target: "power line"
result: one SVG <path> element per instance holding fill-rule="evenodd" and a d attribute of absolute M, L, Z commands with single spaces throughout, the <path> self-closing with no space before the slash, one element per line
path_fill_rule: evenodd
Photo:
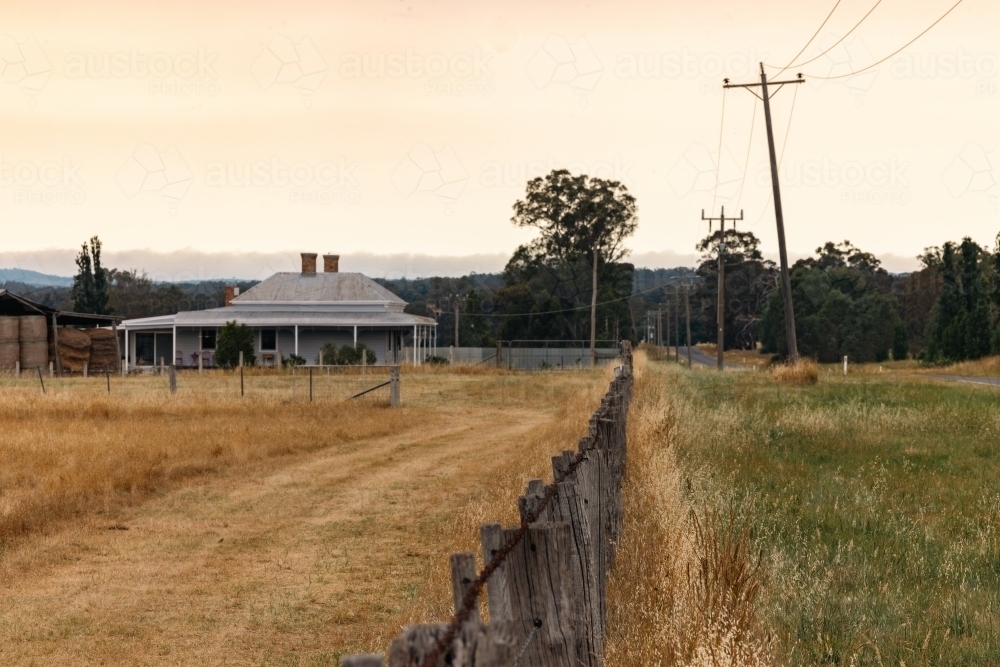
<path fill-rule="evenodd" d="M 838 46 L 860 26 L 872 13 L 877 7 L 881 4 L 882 0 L 877 0 L 870 10 L 845 34 L 831 46 L 816 56 L 809 60 L 786 67 L 801 67 L 815 61 L 824 56 Z"/>
<path fill-rule="evenodd" d="M 910 46 L 938 24 L 963 2 L 963 0 L 958 0 L 955 4 L 929 26 L 915 37 L 900 48 L 895 51 L 884 58 L 862 69 L 845 74 L 830 76 L 815 76 L 811 78 L 822 80 L 831 80 L 849 77 L 856 75 L 878 66 L 896 55 Z"/>
<path fill-rule="evenodd" d="M 794 62 L 805 50 L 813 41 L 829 20 L 839 5 L 842 0 L 837 0 L 832 9 L 817 29 L 813 35 L 796 55 L 790 60 L 788 65 L 781 69 L 775 76 L 776 79 L 781 74 L 790 67 L 792 67 Z"/>
<path fill-rule="evenodd" d="M 518 313 L 474 313 L 466 312 L 463 314 L 467 317 L 521 317 L 525 316 L 554 314 L 584 310 L 589 310 L 591 305 L 550 311 Z M 598 306 L 614 303 L 622 301 L 667 287 L 669 283 L 665 283 L 661 285 L 634 293 L 627 296 L 598 303 Z"/>
<path fill-rule="evenodd" d="M 724 89 L 722 100 L 722 109 L 720 123 L 720 129 L 718 143 L 717 158 L 715 181 L 713 192 L 713 198 L 711 211 L 714 212 L 714 208 L 716 201 L 720 175 L 722 158 L 721 148 L 722 148 L 723 133 L 725 114 L 726 91 Z"/>
<path fill-rule="evenodd" d="M 754 102 L 750 131 L 750 135 L 748 145 L 738 199 L 736 208 L 739 209 L 743 194 L 750 154 L 755 124 L 756 106 L 756 102 Z"/>

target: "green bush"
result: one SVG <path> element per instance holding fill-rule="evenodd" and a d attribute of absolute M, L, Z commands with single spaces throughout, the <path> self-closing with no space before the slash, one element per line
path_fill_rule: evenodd
<path fill-rule="evenodd" d="M 447 365 L 450 363 L 449 360 L 440 356 L 432 355 L 425 358 L 425 363 L 436 365 Z"/>
<path fill-rule="evenodd" d="M 321 355 L 317 359 L 317 363 L 322 357 L 322 363 L 328 365 L 361 365 L 363 353 L 365 356 L 366 365 L 375 365 L 377 362 L 377 357 L 374 351 L 369 348 L 363 343 L 358 343 L 357 346 L 344 345 L 339 348 L 333 343 L 325 343 L 321 348 Z"/>
<path fill-rule="evenodd" d="M 298 366 L 305 365 L 306 361 L 305 358 L 295 354 L 292 354 L 287 357 L 282 357 L 282 366 Z"/>
<path fill-rule="evenodd" d="M 243 352 L 244 365 L 255 365 L 256 359 L 254 351 L 254 337 L 252 329 L 248 326 L 231 321 L 226 323 L 218 332 L 214 357 L 217 365 L 226 368 L 236 367 L 239 363 L 240 352 Z"/>

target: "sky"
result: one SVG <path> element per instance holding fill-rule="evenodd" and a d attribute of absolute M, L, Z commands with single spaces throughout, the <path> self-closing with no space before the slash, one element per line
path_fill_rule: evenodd
<path fill-rule="evenodd" d="M 1000 94 L 1000 3 L 966 0 L 919 41 L 874 69 L 841 78 L 892 54 L 941 16 L 955 0 L 885 0 L 849 35 L 876 0 L 810 2 L 713 0 L 698 2 L 429 2 L 409 1 L 157 2 L 6 0 L 0 38 L 2 140 L 0 144 L 0 266 L 69 275 L 80 243 L 98 234 L 109 266 L 145 269 L 158 279 L 261 278 L 279 270 L 297 270 L 299 252 L 340 253 L 342 269 L 386 278 L 499 271 L 513 250 L 533 236 L 509 221 L 527 180 L 557 167 L 623 182 L 638 200 L 640 226 L 628 245 L 637 266 L 666 267 L 696 263 L 695 243 L 709 232 L 701 214 L 744 214 L 737 227 L 759 235 L 766 256 L 777 256 L 763 106 L 747 89 L 722 89 L 722 80 L 758 82 L 760 61 L 783 80 L 803 71 L 806 83 L 786 86 L 771 102 L 789 254 L 801 258 L 826 241 L 850 240 L 895 271 L 913 270 L 920 250 L 968 235 L 992 249 L 1000 224 L 997 195 Z"/>

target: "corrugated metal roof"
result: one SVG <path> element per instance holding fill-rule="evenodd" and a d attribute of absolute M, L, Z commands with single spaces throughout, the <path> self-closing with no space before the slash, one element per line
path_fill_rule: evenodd
<path fill-rule="evenodd" d="M 273 275 L 233 300 L 234 305 L 248 304 L 256 302 L 321 302 L 325 303 L 338 302 L 373 302 L 402 305 L 406 302 L 374 281 L 360 273 L 324 273 L 308 274 L 284 272 Z"/>
<path fill-rule="evenodd" d="M 175 326 L 198 327 L 209 327 L 222 326 L 226 323 L 232 321 L 250 326 L 265 327 L 292 326 L 315 327 L 346 326 L 386 327 L 436 326 L 436 322 L 431 318 L 397 312 L 371 312 L 363 313 L 341 312 L 309 312 L 287 311 L 266 312 L 247 310 L 243 312 L 235 308 L 217 308 L 201 311 L 188 311 L 169 316 L 162 316 L 125 321 L 122 326 L 127 329 L 169 329 Z"/>

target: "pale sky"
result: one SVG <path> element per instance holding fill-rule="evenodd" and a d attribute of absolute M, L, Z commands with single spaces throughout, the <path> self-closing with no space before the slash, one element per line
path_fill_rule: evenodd
<path fill-rule="evenodd" d="M 700 212 L 744 209 L 744 227 L 757 233 L 769 257 L 777 252 L 762 107 L 746 90 L 727 91 L 720 160 L 721 79 L 758 80 L 758 61 L 784 67 L 817 30 L 835 2 L 705 0 L 701 2 L 309 2 L 60 2 L 5 0 L 0 36 L 2 139 L 0 146 L 0 265 L 70 275 L 74 248 L 93 234 L 101 236 L 110 265 L 145 267 L 162 280 L 202 277 L 265 277 L 270 271 L 294 269 L 300 251 L 341 253 L 341 268 L 391 277 L 499 270 L 512 250 L 532 236 L 510 224 L 511 207 L 529 178 L 557 167 L 623 181 L 638 199 L 641 223 L 630 245 L 639 266 L 693 264 L 695 242 L 707 233 Z M 997 195 L 1000 125 L 1000 4 L 967 0 L 915 45 L 866 74 L 830 81 L 813 78 L 858 70 L 897 50 L 946 11 L 954 0 L 884 0 L 858 29 L 827 54 L 784 75 L 805 72 L 807 83 L 780 91 L 772 105 L 778 151 L 783 144 L 782 193 L 790 255 L 803 256 L 825 241 L 847 239 L 882 257 L 890 270 L 911 270 L 921 249 L 968 235 L 991 248 L 1000 226 Z M 799 60 L 808 60 L 836 42 L 869 10 L 876 0 L 843 0 Z"/>

